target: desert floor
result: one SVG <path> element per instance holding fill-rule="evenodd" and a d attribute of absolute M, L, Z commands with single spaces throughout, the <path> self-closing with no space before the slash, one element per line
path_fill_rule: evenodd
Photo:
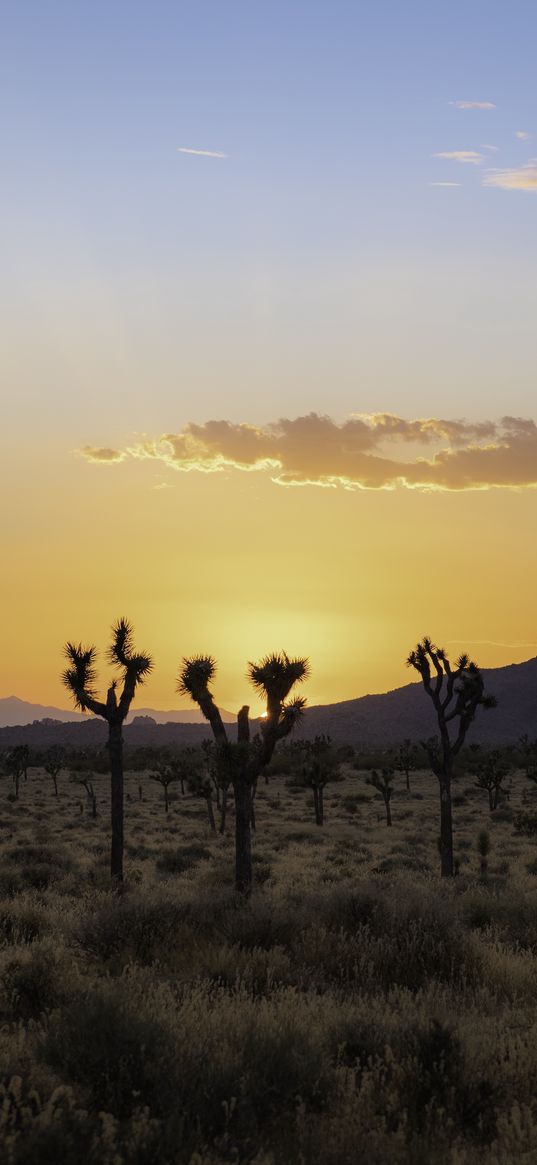
<path fill-rule="evenodd" d="M 455 841 L 458 875 L 449 881 L 438 878 L 438 789 L 430 773 L 412 773 L 410 795 L 396 776 L 392 828 L 386 828 L 383 806 L 360 773 L 347 765 L 344 779 L 325 790 L 325 826 L 315 827 L 310 791 L 289 787 L 289 777 L 276 774 L 259 786 L 254 851 L 255 887 L 250 903 L 237 903 L 233 890 L 233 815 L 225 837 L 211 835 L 203 802 L 173 789 L 169 814 L 165 815 L 162 789 L 145 775 L 126 774 L 126 886 L 120 895 L 110 891 L 108 778 L 95 777 L 98 817 L 93 821 L 84 791 L 61 772 L 57 799 L 49 776 L 32 768 L 15 802 L 7 777 L 0 788 L 0 1083 L 0 1147 L 4 1160 L 21 1165 L 100 1163 L 107 1165 L 214 1165 L 218 1162 L 253 1162 L 257 1165 L 345 1165 L 537 1162 L 537 837 L 516 832 L 516 815 L 535 813 L 530 782 L 516 773 L 510 800 L 491 815 L 486 796 L 462 776 L 455 787 Z M 486 878 L 481 875 L 476 838 L 484 827 L 491 837 Z"/>

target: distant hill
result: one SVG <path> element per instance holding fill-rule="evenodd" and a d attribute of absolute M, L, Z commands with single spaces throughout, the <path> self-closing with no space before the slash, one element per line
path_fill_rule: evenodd
<path fill-rule="evenodd" d="M 0 698 L 0 728 L 4 727 L 29 725 L 38 720 L 50 719 L 66 723 L 87 721 L 93 718 L 83 713 L 27 702 L 14 696 Z M 149 708 L 141 708 L 133 707 L 125 723 L 130 724 L 136 716 L 150 716 L 157 724 L 176 723 L 202 723 L 203 717 L 199 709 L 160 711 Z M 222 709 L 223 722 L 233 722 L 236 718 L 230 713 Z"/>
<path fill-rule="evenodd" d="M 433 734 L 436 729 L 433 708 L 420 682 L 409 684 L 384 694 L 370 695 L 329 705 L 321 705 L 308 708 L 297 732 L 303 738 L 311 738 L 320 733 L 328 733 L 336 743 L 350 743 L 356 746 L 391 745 L 407 737 L 417 741 Z M 479 709 L 468 739 L 490 745 L 514 743 L 526 732 L 531 738 L 537 738 L 537 657 L 525 662 L 494 669 L 482 669 L 487 691 L 496 696 L 499 707 L 488 712 Z M 0 727 L 0 750 L 23 741 L 34 747 L 44 747 L 56 742 L 77 747 L 105 742 L 106 726 L 102 720 L 73 713 L 60 713 L 76 723 L 33 723 L 25 726 Z M 125 728 L 126 747 L 169 744 L 194 744 L 210 736 L 209 725 L 193 713 L 173 713 L 176 722 L 154 722 L 172 713 L 156 713 L 149 709 L 133 709 L 133 722 Z M 39 709 L 41 716 L 58 711 L 16 701 L 27 709 Z M 0 708 L 10 701 L 0 700 Z M 227 712 L 224 719 L 235 719 Z M 189 723 L 182 717 L 193 717 Z"/>
<path fill-rule="evenodd" d="M 436 731 L 436 723 L 431 702 L 418 681 L 379 695 L 371 695 L 330 705 L 313 706 L 307 710 L 300 734 L 310 738 L 320 733 L 327 733 L 337 742 L 368 745 L 394 744 L 407 737 L 413 740 L 422 740 Z M 524 733 L 537 738 L 537 657 L 524 662 L 493 669 L 482 669 L 487 693 L 495 695 L 499 707 L 489 711 L 478 709 L 475 721 L 470 730 L 469 740 L 491 745 L 516 742 Z"/>
<path fill-rule="evenodd" d="M 15 696 L 11 696 L 4 698 L 0 698 L 0 727 L 28 725 L 35 720 L 41 720 L 47 718 L 69 722 L 77 722 L 86 719 L 83 713 L 67 710 L 61 710 L 55 707 L 29 703 Z"/>

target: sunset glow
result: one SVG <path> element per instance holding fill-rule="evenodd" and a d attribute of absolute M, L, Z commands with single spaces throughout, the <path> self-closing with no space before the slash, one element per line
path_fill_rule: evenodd
<path fill-rule="evenodd" d="M 62 644 L 69 638 L 99 645 L 103 683 L 108 678 L 104 655 L 112 622 L 125 613 L 156 663 L 141 700 L 156 709 L 189 706 L 174 690 L 182 656 L 207 651 L 219 661 L 214 693 L 225 708 L 258 707 L 246 679 L 247 661 L 281 649 L 311 659 L 308 702 L 332 702 L 407 683 L 407 650 L 426 632 L 453 651 L 465 645 L 484 667 L 520 661 L 537 654 L 535 611 L 537 487 L 535 291 L 537 188 L 533 37 L 521 38 L 510 7 L 490 24 L 481 5 L 453 4 L 449 14 L 428 5 L 371 5 L 157 5 L 23 6 L 11 10 L 3 36 L 3 74 L 11 112 L 5 117 L 1 289 L 4 323 L 1 351 L 7 407 L 2 464 L 4 506 L 2 588 L 4 619 L 0 694 L 66 707 L 60 680 Z"/>

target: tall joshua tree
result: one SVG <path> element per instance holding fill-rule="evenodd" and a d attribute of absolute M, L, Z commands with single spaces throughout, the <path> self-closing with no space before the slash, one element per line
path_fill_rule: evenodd
<path fill-rule="evenodd" d="M 307 659 L 291 659 L 283 652 L 267 656 L 257 664 L 249 663 L 247 675 L 252 685 L 266 699 L 266 712 L 260 723 L 260 735 L 251 740 L 250 735 L 249 706 L 244 706 L 237 714 L 237 742 L 230 741 L 210 688 L 216 672 L 216 663 L 211 656 L 197 656 L 184 660 L 179 674 L 178 691 L 189 696 L 198 705 L 211 727 L 215 743 L 215 762 L 220 772 L 220 785 L 230 783 L 233 788 L 235 804 L 235 879 L 237 891 L 249 896 L 252 881 L 251 839 L 252 799 L 258 778 L 269 763 L 278 742 L 290 733 L 302 714 L 306 703 L 303 697 L 288 698 L 295 685 L 303 681 L 310 673 Z"/>
<path fill-rule="evenodd" d="M 495 698 L 485 694 L 483 677 L 477 665 L 470 660 L 467 654 L 461 654 L 452 668 L 446 652 L 433 644 L 429 638 L 424 638 L 410 653 L 407 659 L 407 665 L 412 667 L 420 674 L 425 691 L 433 703 L 440 737 L 433 737 L 424 742 L 432 770 L 439 782 L 440 798 L 440 852 L 442 877 L 454 875 L 452 811 L 452 779 L 455 760 L 462 747 L 479 706 L 487 709 L 496 706 Z"/>
<path fill-rule="evenodd" d="M 101 702 L 97 697 L 95 686 L 96 680 L 95 664 L 97 653 L 94 646 L 86 647 L 68 642 L 64 650 L 69 664 L 62 676 L 63 682 L 73 697 L 76 706 L 84 711 L 90 711 L 106 720 L 108 724 L 108 742 L 111 783 L 111 819 L 112 833 L 111 856 L 111 875 L 114 882 L 119 883 L 123 882 L 123 824 L 124 802 L 123 779 L 123 725 L 138 686 L 142 684 L 153 666 L 150 655 L 136 653 L 133 644 L 133 628 L 127 619 L 121 617 L 112 628 L 112 642 L 108 651 L 108 662 L 120 670 L 121 691 L 118 698 L 118 680 L 113 678 L 107 692 L 106 702 Z"/>

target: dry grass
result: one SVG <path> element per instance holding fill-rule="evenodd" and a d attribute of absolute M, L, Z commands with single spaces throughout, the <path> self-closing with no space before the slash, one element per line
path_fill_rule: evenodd
<path fill-rule="evenodd" d="M 258 789 L 254 896 L 249 904 L 237 904 L 233 891 L 232 815 L 225 838 L 211 836 L 202 803 L 175 791 L 166 817 L 160 788 L 142 777 L 143 801 L 138 800 L 139 773 L 127 776 L 126 831 L 126 890 L 118 897 L 108 889 L 108 778 L 95 777 L 99 816 L 93 821 L 82 791 L 60 776 L 57 800 L 47 775 L 32 769 L 15 803 L 5 780 L 1 800 L 0 936 L 0 1155 L 11 1165 L 80 1165 L 215 1165 L 219 1162 L 251 1162 L 257 1165 L 382 1165 L 471 1165 L 537 1161 L 537 1108 L 533 1089 L 537 1071 L 537 840 L 514 829 L 525 783 L 519 775 L 508 807 L 490 815 L 484 796 L 464 780 L 457 785 L 455 814 L 458 875 L 449 886 L 438 879 L 437 783 L 426 773 L 412 775 L 412 792 L 393 796 L 393 828 L 361 776 L 348 767 L 344 781 L 326 789 L 324 829 L 314 826 L 309 792 L 290 788 L 277 776 Z M 478 833 L 485 825 L 491 835 L 487 881 L 479 877 Z"/>

